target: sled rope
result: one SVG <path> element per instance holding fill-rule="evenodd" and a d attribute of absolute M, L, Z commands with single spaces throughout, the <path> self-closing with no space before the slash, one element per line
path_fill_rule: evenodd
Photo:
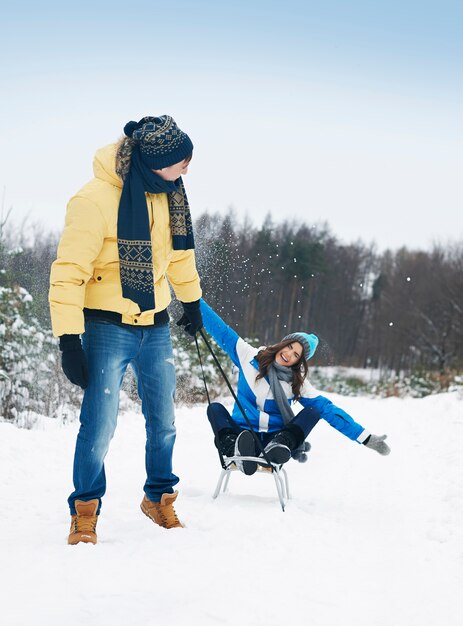
<path fill-rule="evenodd" d="M 241 412 L 257 445 L 258 448 L 261 452 L 264 459 L 273 473 L 274 468 L 267 455 L 261 442 L 247 416 L 235 392 L 217 358 L 204 332 L 202 327 L 199 332 L 214 360 L 237 405 Z M 199 346 L 196 335 L 194 335 L 195 341 L 201 366 L 204 384 L 209 405 L 211 404 L 206 382 Z M 219 454 L 223 467 L 225 468 L 223 457 L 219 449 Z"/>

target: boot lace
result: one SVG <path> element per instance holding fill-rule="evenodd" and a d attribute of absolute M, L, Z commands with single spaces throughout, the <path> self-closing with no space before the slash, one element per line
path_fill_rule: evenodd
<path fill-rule="evenodd" d="M 156 503 L 155 506 L 160 518 L 162 527 L 169 528 L 180 525 L 180 522 L 178 518 L 174 508 L 172 504 L 166 505 L 161 505 L 160 503 Z"/>
<path fill-rule="evenodd" d="M 96 517 L 85 516 L 81 516 L 77 515 L 74 520 L 73 529 L 73 533 L 82 532 L 95 532 L 97 520 Z"/>

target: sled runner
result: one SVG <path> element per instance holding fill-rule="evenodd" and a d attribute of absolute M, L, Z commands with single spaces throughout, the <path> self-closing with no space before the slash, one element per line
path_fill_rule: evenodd
<path fill-rule="evenodd" d="M 216 488 L 213 494 L 215 500 L 221 492 L 224 493 L 227 491 L 228 485 L 231 475 L 234 471 L 239 471 L 236 466 L 236 462 L 241 461 L 253 461 L 258 463 L 258 472 L 265 473 L 269 475 L 273 475 L 278 496 L 282 509 L 284 512 L 286 501 L 290 498 L 288 477 L 286 471 L 282 465 L 271 464 L 271 468 L 267 465 L 262 465 L 262 457 L 233 456 L 224 458 L 224 466 L 222 468 Z"/>
<path fill-rule="evenodd" d="M 280 504 L 283 512 L 285 511 L 285 504 L 290 497 L 289 492 L 289 484 L 287 474 L 283 466 L 271 462 L 268 457 L 261 442 L 251 424 L 249 420 L 213 350 L 207 338 L 203 329 L 200 329 L 200 333 L 220 372 L 244 418 L 255 441 L 257 449 L 261 450 L 261 456 L 257 457 L 251 456 L 236 456 L 224 457 L 219 448 L 218 451 L 222 468 L 216 488 L 213 494 L 213 498 L 216 499 L 220 493 L 227 490 L 230 478 L 233 471 L 239 471 L 236 464 L 245 461 L 256 461 L 259 472 L 265 472 L 274 477 L 275 484 Z M 202 375 L 209 406 L 211 404 L 205 377 L 200 350 L 197 339 L 195 334 L 195 341 L 202 372 Z"/>

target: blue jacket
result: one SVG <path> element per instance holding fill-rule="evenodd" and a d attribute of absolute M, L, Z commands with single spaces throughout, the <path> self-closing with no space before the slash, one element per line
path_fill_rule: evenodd
<path fill-rule="evenodd" d="M 256 359 L 258 349 L 252 346 L 245 341 L 218 316 L 205 301 L 201 299 L 201 311 L 205 328 L 223 350 L 227 353 L 239 370 L 237 396 L 252 426 L 256 431 L 265 432 L 273 432 L 284 428 L 284 421 L 270 388 L 269 382 L 266 377 L 255 381 L 258 373 L 258 363 Z M 362 443 L 370 433 L 357 423 L 344 411 L 336 406 L 324 396 L 320 395 L 310 383 L 306 380 L 303 385 L 298 402 L 304 407 L 314 407 L 328 423 L 350 439 Z M 242 427 L 248 427 L 239 408 L 235 402 L 232 414 L 233 419 Z M 281 383 L 290 404 L 294 400 L 291 385 L 285 381 Z"/>

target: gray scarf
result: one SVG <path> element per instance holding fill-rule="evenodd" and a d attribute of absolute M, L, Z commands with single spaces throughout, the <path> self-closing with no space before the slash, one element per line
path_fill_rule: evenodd
<path fill-rule="evenodd" d="M 280 412 L 283 418 L 285 425 L 289 423 L 295 416 L 295 415 L 288 401 L 280 382 L 280 380 L 291 383 L 293 379 L 293 370 L 289 367 L 280 365 L 274 362 L 268 369 L 267 374 L 269 381 L 271 390 Z"/>

